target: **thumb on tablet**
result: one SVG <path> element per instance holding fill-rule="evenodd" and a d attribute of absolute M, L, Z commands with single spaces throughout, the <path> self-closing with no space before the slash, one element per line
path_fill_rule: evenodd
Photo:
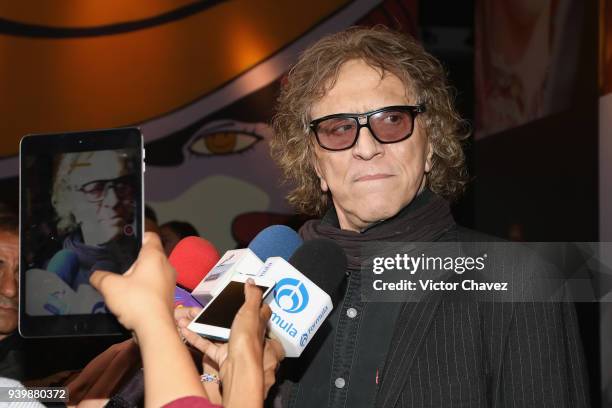
<path fill-rule="evenodd" d="M 115 273 L 99 270 L 95 270 L 90 277 L 90 284 L 102 294 L 106 298 L 108 294 L 112 291 L 112 287 L 116 285 L 116 279 L 121 279 L 120 276 Z"/>
<path fill-rule="evenodd" d="M 135 317 L 133 316 L 132 306 L 128 294 L 125 277 L 111 272 L 98 270 L 93 272 L 90 278 L 91 285 L 100 292 L 108 309 L 115 315 L 123 326 L 129 329 L 133 329 L 134 321 Z"/>

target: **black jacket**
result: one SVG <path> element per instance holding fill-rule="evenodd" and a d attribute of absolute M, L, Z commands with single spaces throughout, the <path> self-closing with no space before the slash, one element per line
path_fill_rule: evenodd
<path fill-rule="evenodd" d="M 588 382 L 584 358 L 574 305 L 570 302 L 547 302 L 529 301 L 511 302 L 501 294 L 498 300 L 446 292 L 433 292 L 421 302 L 409 302 L 401 304 L 395 323 L 384 365 L 376 391 L 374 406 L 384 408 L 410 407 L 589 407 Z M 502 280 L 529 285 L 534 282 L 532 278 L 546 268 L 538 257 L 526 251 L 518 253 L 514 250 L 499 254 L 499 249 L 489 270 L 494 276 L 487 277 L 493 281 Z M 317 392 L 333 387 L 333 379 L 321 374 L 320 384 L 285 381 L 279 388 L 274 404 L 287 407 L 305 406 L 298 401 L 310 392 Z M 490 237 L 457 226 L 443 235 L 441 241 L 460 242 L 481 242 L 492 241 Z M 330 398 L 328 406 L 349 406 L 345 403 L 333 405 Z M 372 406 L 372 402 L 364 400 L 362 406 Z M 464 279 L 457 275 L 450 279 Z M 306 370 L 317 370 L 313 365 Z"/>

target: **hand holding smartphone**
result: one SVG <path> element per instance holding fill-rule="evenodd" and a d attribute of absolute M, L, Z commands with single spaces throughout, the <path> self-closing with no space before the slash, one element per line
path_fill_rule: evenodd
<path fill-rule="evenodd" d="M 228 341 L 230 336 L 231 326 L 235 316 L 244 303 L 245 299 L 244 292 L 244 286 L 247 279 L 251 278 L 255 280 L 255 285 L 259 287 L 263 293 L 262 299 L 266 297 L 274 287 L 275 282 L 271 280 L 262 278 L 254 278 L 250 276 L 239 274 L 231 279 L 226 285 L 206 306 L 192 322 L 188 325 L 188 329 L 204 337 L 215 340 Z"/>

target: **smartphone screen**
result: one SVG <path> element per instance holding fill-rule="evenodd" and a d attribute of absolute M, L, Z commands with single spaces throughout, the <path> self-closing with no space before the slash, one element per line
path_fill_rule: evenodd
<path fill-rule="evenodd" d="M 196 323 L 230 329 L 233 320 L 238 311 L 244 303 L 245 299 L 244 294 L 244 282 L 230 281 L 228 285 L 212 301 L 195 321 Z M 257 285 L 265 295 L 270 288 L 269 287 Z"/>

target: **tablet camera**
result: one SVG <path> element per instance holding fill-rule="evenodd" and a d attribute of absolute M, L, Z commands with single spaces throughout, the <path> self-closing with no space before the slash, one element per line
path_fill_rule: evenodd
<path fill-rule="evenodd" d="M 124 234 L 124 235 L 129 236 L 133 236 L 134 234 L 134 227 L 130 224 L 126 224 L 128 225 L 125 225 L 123 230 Z"/>

